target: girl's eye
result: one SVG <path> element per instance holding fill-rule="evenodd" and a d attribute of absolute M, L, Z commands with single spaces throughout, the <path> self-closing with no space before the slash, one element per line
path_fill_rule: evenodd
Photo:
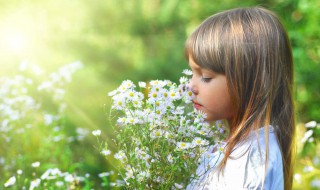
<path fill-rule="evenodd" d="M 210 82 L 211 78 L 208 78 L 202 77 L 201 80 L 202 81 L 206 83 Z"/>

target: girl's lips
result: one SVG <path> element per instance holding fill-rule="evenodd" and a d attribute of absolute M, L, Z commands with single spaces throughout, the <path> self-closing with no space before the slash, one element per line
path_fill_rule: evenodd
<path fill-rule="evenodd" d="M 194 107 L 195 109 L 199 109 L 203 106 L 193 101 Z"/>

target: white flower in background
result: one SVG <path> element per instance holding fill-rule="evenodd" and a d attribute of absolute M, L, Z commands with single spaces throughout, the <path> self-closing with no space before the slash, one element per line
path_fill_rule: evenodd
<path fill-rule="evenodd" d="M 140 88 L 146 88 L 146 83 L 144 82 L 139 82 L 138 84 Z"/>
<path fill-rule="evenodd" d="M 20 175 L 22 175 L 23 171 L 19 169 L 18 171 L 17 169 L 17 174 Z"/>
<path fill-rule="evenodd" d="M 311 184 L 311 187 L 318 189 L 320 188 L 320 179 L 316 179 L 312 180 L 310 186 Z"/>
<path fill-rule="evenodd" d="M 49 125 L 53 123 L 53 122 L 58 120 L 59 118 L 59 116 L 57 116 L 50 114 L 44 114 L 43 118 L 44 116 L 44 119 L 45 125 Z"/>
<path fill-rule="evenodd" d="M 84 128 L 77 127 L 76 130 L 77 135 L 81 137 L 82 137 L 86 136 L 89 132 L 89 130 Z"/>
<path fill-rule="evenodd" d="M 72 183 L 70 182 L 73 182 L 75 180 L 74 176 L 70 174 L 66 174 L 64 178 L 64 181 Z"/>
<path fill-rule="evenodd" d="M 183 185 L 176 183 L 174 184 L 175 188 L 179 189 L 183 189 Z"/>
<path fill-rule="evenodd" d="M 142 182 L 146 179 L 150 177 L 151 176 L 147 176 L 149 175 L 148 172 L 142 171 L 137 175 L 137 181 L 141 183 Z"/>
<path fill-rule="evenodd" d="M 40 185 L 41 181 L 41 180 L 37 178 L 37 179 L 31 181 L 29 190 L 32 190 Z"/>
<path fill-rule="evenodd" d="M 14 185 L 16 181 L 16 178 L 17 177 L 13 176 L 11 177 L 5 182 L 4 187 L 8 187 Z"/>
<path fill-rule="evenodd" d="M 184 69 L 182 73 L 186 75 L 191 76 L 192 75 L 192 71 L 188 69 L 185 69 L 185 71 Z"/>
<path fill-rule="evenodd" d="M 309 131 L 305 132 L 304 136 L 301 140 L 302 143 L 305 143 L 313 134 L 313 130 L 307 130 Z"/>
<path fill-rule="evenodd" d="M 93 133 L 92 134 L 95 136 L 100 136 L 101 134 L 101 130 L 95 130 L 91 132 Z"/>
<path fill-rule="evenodd" d="M 40 166 L 40 162 L 38 161 L 31 164 L 31 166 L 35 168 L 38 168 Z"/>
<path fill-rule="evenodd" d="M 148 160 L 149 160 L 151 156 L 150 155 L 145 152 L 147 151 L 142 150 L 137 147 L 136 146 L 135 151 L 137 158 L 139 158 L 147 161 Z"/>
<path fill-rule="evenodd" d="M 117 119 L 117 123 L 121 125 L 125 124 L 126 122 L 127 124 L 127 118 L 125 117 L 120 117 Z"/>
<path fill-rule="evenodd" d="M 303 172 L 308 173 L 308 172 L 312 172 L 314 169 L 314 167 L 312 166 L 306 166 L 303 168 Z"/>
<path fill-rule="evenodd" d="M 173 157 L 170 153 L 167 157 L 167 161 L 170 163 L 173 163 L 174 159 L 173 161 Z"/>
<path fill-rule="evenodd" d="M 117 94 L 118 93 L 119 93 L 117 89 L 115 90 L 114 90 L 108 93 L 108 96 L 113 96 Z"/>
<path fill-rule="evenodd" d="M 307 128 L 315 128 L 317 126 L 317 122 L 315 121 L 311 121 L 305 124 L 306 129 Z"/>
<path fill-rule="evenodd" d="M 36 75 L 41 75 L 43 73 L 43 69 L 36 65 L 32 65 L 31 68 L 32 72 Z"/>
<path fill-rule="evenodd" d="M 19 66 L 19 70 L 22 71 L 27 70 L 25 69 L 29 66 L 29 62 L 25 60 L 26 61 L 22 61 Z"/>
<path fill-rule="evenodd" d="M 97 175 L 101 178 L 109 176 L 114 174 L 114 171 L 109 171 L 111 172 L 104 172 Z"/>
<path fill-rule="evenodd" d="M 134 169 L 131 165 L 127 165 L 125 168 L 126 171 L 125 176 L 126 174 L 125 180 L 127 180 L 131 178 L 134 179 L 135 178 L 134 173 Z"/>
<path fill-rule="evenodd" d="M 56 181 L 55 185 L 58 187 L 62 187 L 64 184 L 64 182 L 62 181 Z"/>
<path fill-rule="evenodd" d="M 313 164 L 316 165 L 320 164 L 320 158 L 316 156 L 315 156 L 312 161 L 313 161 Z"/>
<path fill-rule="evenodd" d="M 119 152 L 114 155 L 114 158 L 119 160 L 123 163 L 125 163 L 127 160 L 127 158 L 124 151 L 120 150 Z"/>
<path fill-rule="evenodd" d="M 111 151 L 107 149 L 103 149 L 101 152 L 102 155 L 107 156 L 111 154 Z"/>
<path fill-rule="evenodd" d="M 297 173 L 295 174 L 294 175 L 294 180 L 299 184 L 303 183 L 302 182 L 301 174 Z"/>
<path fill-rule="evenodd" d="M 60 177 L 62 176 L 62 172 L 57 168 L 53 168 L 55 169 L 49 169 L 44 172 L 41 176 L 40 178 L 43 180 L 46 179 L 55 179 L 56 177 Z"/>

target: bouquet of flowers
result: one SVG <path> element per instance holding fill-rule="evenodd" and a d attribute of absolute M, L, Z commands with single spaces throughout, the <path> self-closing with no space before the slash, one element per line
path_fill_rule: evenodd
<path fill-rule="evenodd" d="M 192 103 L 193 93 L 187 86 L 189 80 L 186 75 L 191 75 L 191 71 L 185 70 L 179 84 L 166 80 L 154 80 L 147 83 L 143 82 L 139 82 L 139 91 L 135 84 L 129 80 L 123 81 L 121 85 L 115 90 L 109 93 L 112 98 L 113 102 L 110 114 L 115 122 L 113 126 L 116 134 L 114 141 L 120 150 L 113 156 L 120 161 L 119 168 L 119 173 L 124 181 L 124 185 L 129 189 L 181 189 L 186 187 L 192 177 L 195 177 L 196 170 L 202 154 L 212 145 L 220 141 L 224 134 L 223 126 L 219 125 L 211 125 L 205 121 L 206 114 L 193 108 Z"/>

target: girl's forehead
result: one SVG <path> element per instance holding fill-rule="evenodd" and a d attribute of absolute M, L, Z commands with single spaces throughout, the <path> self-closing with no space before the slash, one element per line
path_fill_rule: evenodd
<path fill-rule="evenodd" d="M 190 54 L 188 58 L 189 62 L 189 66 L 195 69 L 200 69 L 201 68 L 194 60 Z"/>

